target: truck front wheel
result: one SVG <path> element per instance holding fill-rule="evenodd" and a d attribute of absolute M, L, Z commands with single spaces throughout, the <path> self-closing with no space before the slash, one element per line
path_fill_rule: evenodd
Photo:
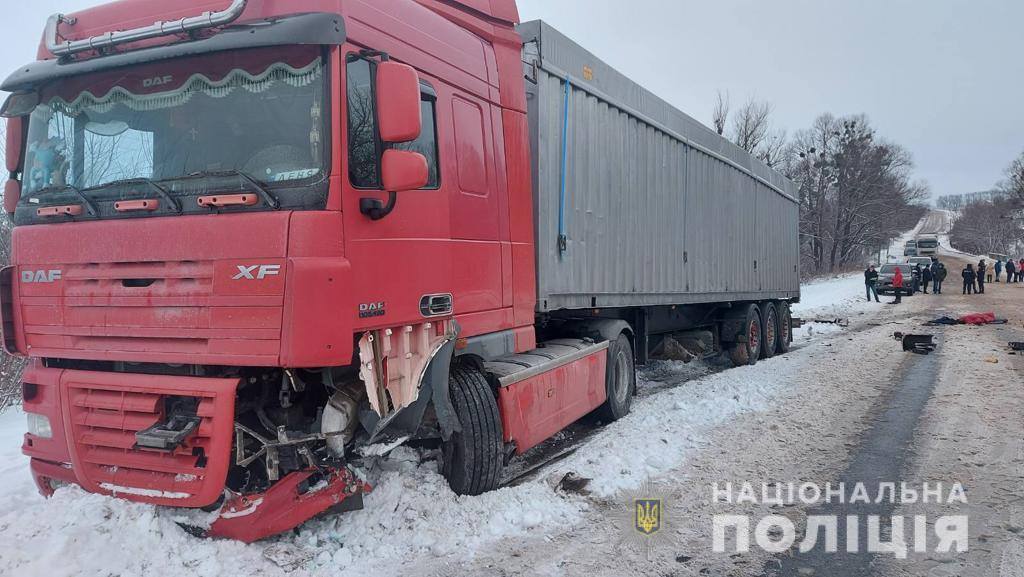
<path fill-rule="evenodd" d="M 480 370 L 466 366 L 456 366 L 451 369 L 449 380 L 449 390 L 452 404 L 461 426 L 461 432 L 453 433 L 448 441 L 442 444 L 442 473 L 455 493 L 462 495 L 478 495 L 496 488 L 500 485 L 503 463 L 503 435 L 497 403 L 487 379 Z"/>
<path fill-rule="evenodd" d="M 603 421 L 615 421 L 625 416 L 629 413 L 635 388 L 635 368 L 633 351 L 629 339 L 626 334 L 620 333 L 616 339 L 610 342 L 608 350 L 608 359 L 606 367 L 606 385 L 607 400 L 598 410 L 597 414 Z"/>

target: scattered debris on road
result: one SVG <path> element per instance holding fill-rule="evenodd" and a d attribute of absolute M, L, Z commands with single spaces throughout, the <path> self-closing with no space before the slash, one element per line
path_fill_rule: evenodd
<path fill-rule="evenodd" d="M 808 322 L 814 323 L 825 324 L 833 324 L 842 327 L 849 327 L 849 318 L 838 318 L 830 319 L 820 318 L 816 318 Z M 806 323 L 807 321 L 803 321 Z"/>
<path fill-rule="evenodd" d="M 906 334 L 900 332 L 896 332 L 893 337 L 902 343 L 903 350 L 913 352 L 917 354 L 927 354 L 935 350 L 936 345 L 933 341 L 933 335 L 929 334 L 918 335 Z"/>
<path fill-rule="evenodd" d="M 985 313 L 973 313 L 964 315 L 957 319 L 947 316 L 943 316 L 924 323 L 925 326 L 949 325 L 972 325 L 977 326 L 991 324 L 1007 324 L 1007 319 L 998 319 L 992 311 Z"/>
<path fill-rule="evenodd" d="M 574 472 L 570 471 L 565 474 L 556 486 L 556 490 L 567 493 L 571 493 L 581 495 L 589 495 L 590 491 L 585 488 L 592 479 L 582 477 Z"/>

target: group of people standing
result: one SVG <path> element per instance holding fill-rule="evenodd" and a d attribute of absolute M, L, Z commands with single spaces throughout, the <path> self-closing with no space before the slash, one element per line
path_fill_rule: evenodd
<path fill-rule="evenodd" d="M 901 267 L 897 266 L 894 270 L 892 284 L 894 288 L 895 298 L 894 303 L 900 303 L 904 290 L 909 294 L 920 292 L 928 295 L 928 289 L 933 288 L 933 294 L 941 294 L 943 283 L 948 273 L 944 264 L 939 261 L 937 257 L 932 257 L 931 264 L 923 267 L 918 263 L 911 268 L 911 278 L 908 280 L 904 278 Z M 864 274 L 867 299 L 870 303 L 873 295 L 875 301 L 880 302 L 878 297 L 877 286 L 879 274 L 874 265 L 869 265 Z"/>
<path fill-rule="evenodd" d="M 981 259 L 977 265 L 977 269 L 969 262 L 962 271 L 963 285 L 963 294 L 984 294 L 987 271 L 987 266 L 985 260 Z"/>
<path fill-rule="evenodd" d="M 1004 262 L 998 258 L 994 264 L 995 282 L 999 282 L 1004 268 L 1006 272 L 1006 282 L 1010 283 L 1019 282 L 1024 282 L 1024 257 L 1015 262 L 1013 259 L 1008 259 Z"/>

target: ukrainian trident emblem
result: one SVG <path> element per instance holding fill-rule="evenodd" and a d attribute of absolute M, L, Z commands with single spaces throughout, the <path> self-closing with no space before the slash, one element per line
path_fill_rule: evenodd
<path fill-rule="evenodd" d="M 662 504 L 661 499 L 634 499 L 635 515 L 634 526 L 637 531 L 647 536 L 652 535 L 661 529 Z"/>

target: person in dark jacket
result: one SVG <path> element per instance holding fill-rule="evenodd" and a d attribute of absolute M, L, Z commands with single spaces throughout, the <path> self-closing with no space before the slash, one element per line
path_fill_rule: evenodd
<path fill-rule="evenodd" d="M 927 295 L 929 286 L 932 282 L 933 276 L 930 265 L 923 267 L 921 272 L 922 286 L 922 292 Z"/>
<path fill-rule="evenodd" d="M 909 294 L 913 295 L 920 291 L 921 285 L 921 268 L 919 264 L 915 264 L 911 271 L 912 278 L 911 279 L 911 291 Z"/>
<path fill-rule="evenodd" d="M 1015 280 L 1016 267 L 1013 259 L 1008 259 L 1006 263 L 1007 283 L 1013 283 Z"/>
<path fill-rule="evenodd" d="M 934 294 L 941 294 L 943 283 L 948 273 L 945 265 L 940 262 L 937 265 L 937 270 L 933 273 L 934 277 Z"/>
<path fill-rule="evenodd" d="M 875 302 L 880 302 L 877 293 L 876 287 L 879 275 L 879 274 L 872 263 L 864 272 L 867 301 L 870 302 L 873 294 Z"/>
<path fill-rule="evenodd" d="M 1000 276 L 1002 272 L 1003 265 L 1001 259 L 997 259 L 994 264 L 994 280 L 996 283 L 1000 282 Z"/>
<path fill-rule="evenodd" d="M 987 267 L 985 260 L 981 259 L 978 264 L 976 272 L 976 294 L 984 294 L 985 290 L 985 286 Z"/>
<path fill-rule="evenodd" d="M 976 275 L 972 264 L 967 264 L 965 269 L 962 270 L 963 286 L 963 294 L 973 294 L 975 285 Z"/>

